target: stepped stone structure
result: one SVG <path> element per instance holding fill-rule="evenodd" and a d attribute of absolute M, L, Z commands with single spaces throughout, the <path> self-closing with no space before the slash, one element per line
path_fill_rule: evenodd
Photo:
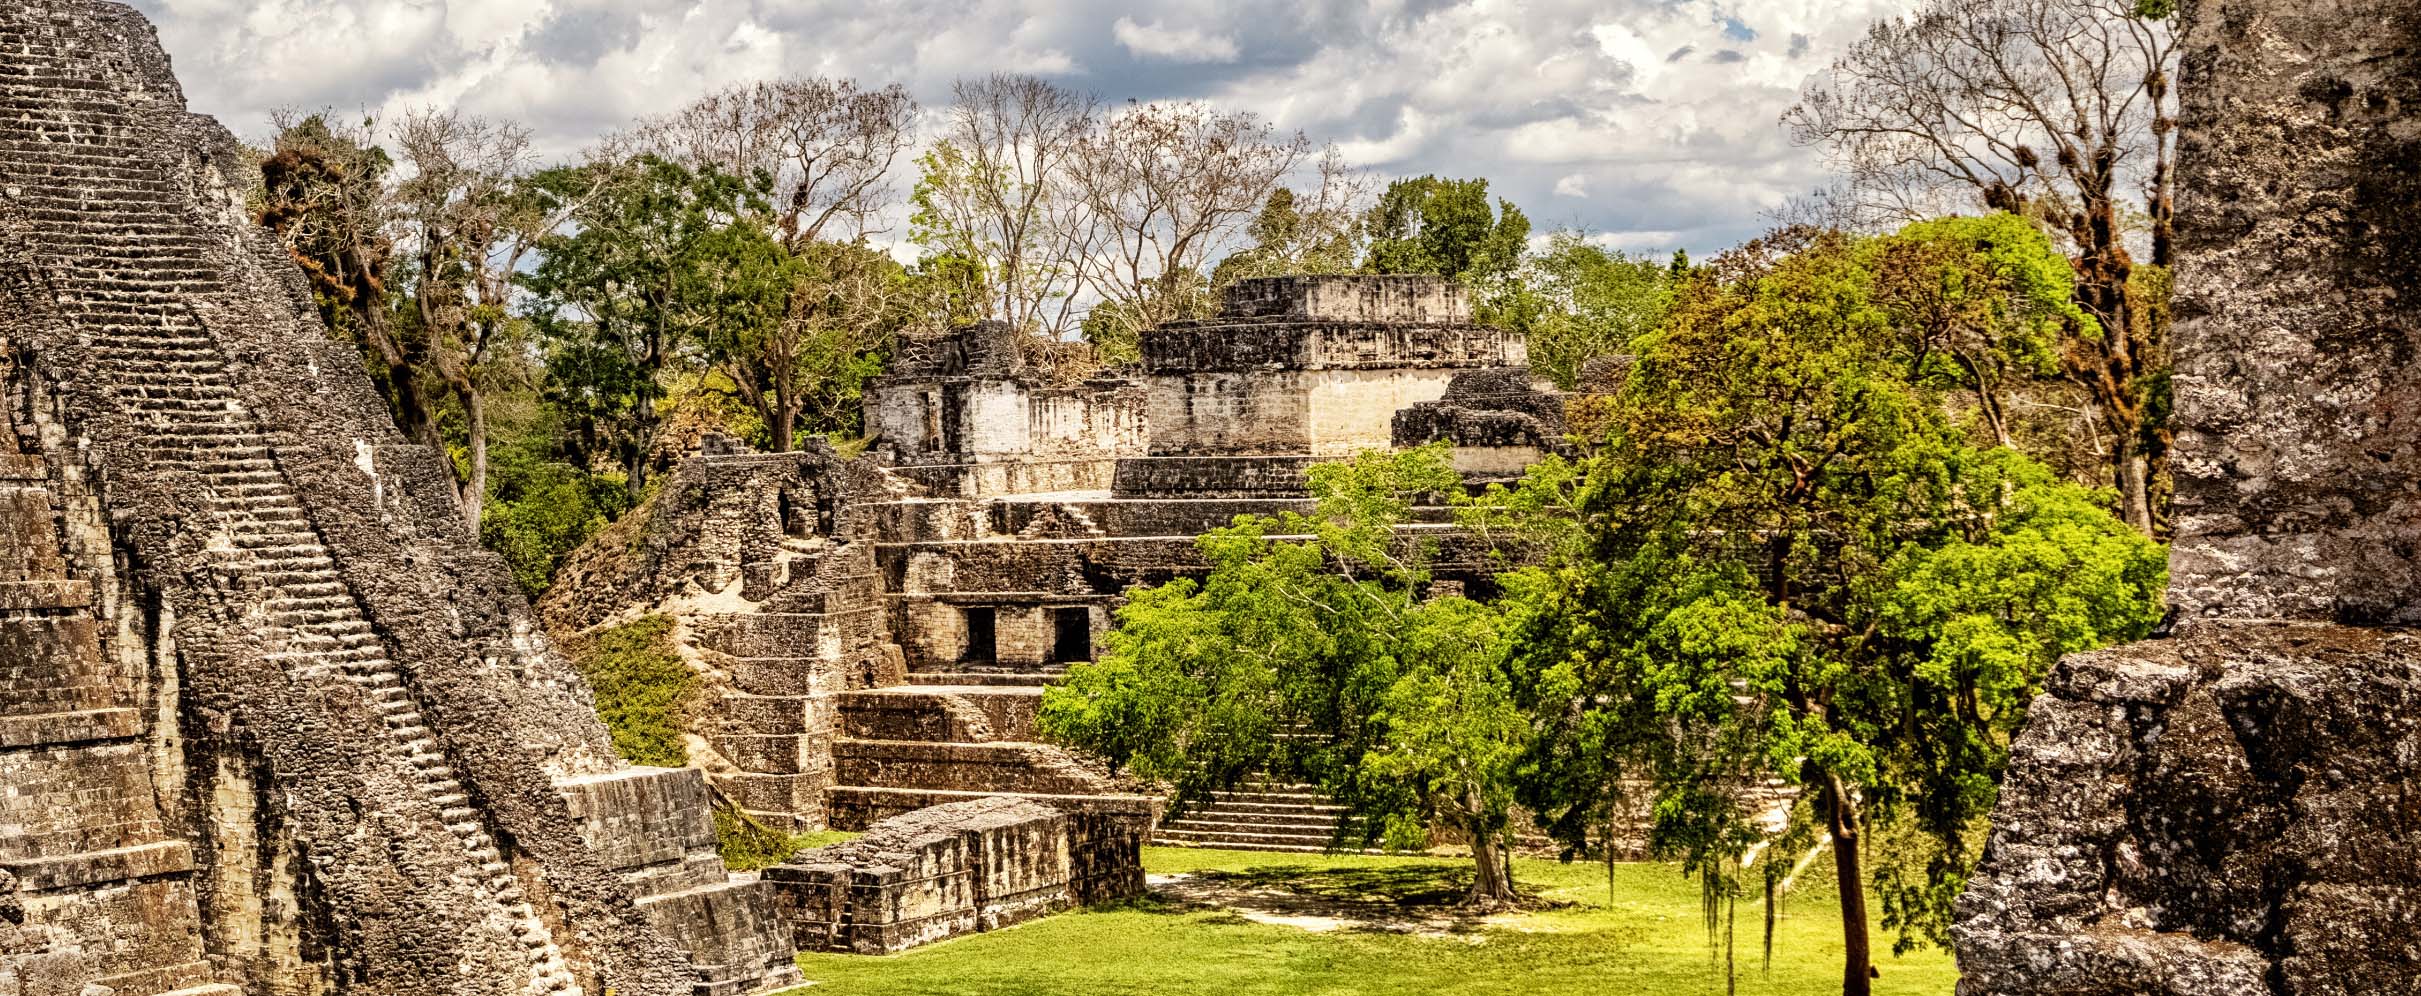
<path fill-rule="evenodd" d="M 1362 449 L 1447 439 L 1475 481 L 1512 473 L 1561 439 L 1561 399 L 1530 388 L 1521 337 L 1473 323 L 1464 290 L 1436 277 L 1356 276 L 1246 280 L 1228 290 L 1219 316 L 1146 330 L 1136 371 L 1059 387 L 1028 366 L 1008 328 L 990 323 L 908 340 L 866 398 L 868 455 L 846 462 L 825 449 L 761 455 L 718 439 L 674 471 L 660 496 L 575 554 L 541 605 L 551 630 L 570 635 L 650 612 L 671 615 L 682 651 L 714 690 L 693 721 L 693 753 L 716 785 L 761 820 L 799 828 L 862 828 L 924 808 L 1004 795 L 1055 808 L 1079 825 L 1111 817 L 1148 826 L 1160 807 L 1141 787 L 1116 783 L 1033 733 L 1042 693 L 1072 663 L 1090 660 L 1126 588 L 1203 570 L 1194 538 L 1243 514 L 1309 509 L 1303 467 Z M 1338 837 L 1339 808 L 1305 786 L 1264 785 L 1221 796 L 1170 821 L 1161 840 L 1316 852 Z M 1448 542 L 1446 575 L 1484 584 L 1486 558 Z M 1440 509 L 1426 528 L 1451 539 Z"/>
<path fill-rule="evenodd" d="M 190 113 L 150 26 L 128 8 L 98 0 L 15 0 L 0 7 L 0 992 L 123 996 L 350 993 L 471 996 L 736 994 L 795 981 L 794 948 L 767 882 L 726 875 L 716 857 L 700 772 L 626 767 L 613 756 L 584 684 L 552 646 L 496 559 L 479 550 L 452 507 L 441 457 L 401 438 L 349 345 L 328 335 L 290 258 L 245 212 L 254 165 L 223 128 Z"/>
<path fill-rule="evenodd" d="M 2170 597 L 2183 616 L 2173 637 L 2067 659 L 2054 673 L 2017 742 L 1984 862 L 1957 905 L 1962 995 L 2421 994 L 2421 636 L 2404 627 L 2421 620 L 2421 298 L 2421 233 L 2412 210 L 2421 195 L 2421 4 L 2191 0 L 2184 5 L 2177 312 L 2177 525 Z"/>

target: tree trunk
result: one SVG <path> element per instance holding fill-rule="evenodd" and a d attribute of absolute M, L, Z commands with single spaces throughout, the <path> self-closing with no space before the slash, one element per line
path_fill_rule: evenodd
<path fill-rule="evenodd" d="M 1512 902 L 1517 898 L 1506 862 L 1501 855 L 1495 834 L 1476 826 L 1471 826 L 1465 832 L 1470 839 L 1475 865 L 1475 879 L 1467 902 L 1475 906 L 1487 906 Z"/>
<path fill-rule="evenodd" d="M 2151 505 L 2149 461 L 2138 439 L 2132 436 L 2122 436 L 2115 440 L 2113 457 L 2115 482 L 2120 496 L 2122 517 L 2127 524 L 2146 536 L 2154 536 L 2155 523 Z"/>
<path fill-rule="evenodd" d="M 466 414 L 466 445 L 469 465 L 468 478 L 463 484 L 461 494 L 463 513 L 472 537 L 476 541 L 481 527 L 488 468 L 488 430 L 482 393 L 474 387 L 461 392 Z"/>
<path fill-rule="evenodd" d="M 1837 776 L 1827 775 L 1823 790 L 1823 799 L 1834 856 L 1845 946 L 1842 996 L 1870 996 L 1872 972 L 1870 926 L 1864 889 L 1860 844 L 1860 831 L 1855 803 Z"/>

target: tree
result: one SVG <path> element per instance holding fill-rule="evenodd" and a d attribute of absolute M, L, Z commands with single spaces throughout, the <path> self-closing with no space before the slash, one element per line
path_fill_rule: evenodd
<path fill-rule="evenodd" d="M 419 363 L 398 333 L 387 281 L 395 250 L 388 186 L 394 161 L 376 142 L 373 121 L 347 128 L 316 114 L 297 119 L 282 111 L 277 116 L 278 135 L 261 165 L 265 191 L 259 220 L 277 234 L 308 280 L 322 315 L 333 331 L 357 344 L 406 438 L 441 451 L 445 448 L 437 410 Z"/>
<path fill-rule="evenodd" d="M 1953 217 L 1917 222 L 1867 244 L 1867 268 L 1873 273 L 1875 301 L 1907 339 L 1913 380 L 1937 379 L 1960 387 L 1976 398 L 1976 409 L 1994 444 L 2014 445 L 2010 396 L 2028 382 L 2056 372 L 2056 350 L 2063 339 L 2097 335 L 2097 322 L 2075 303 L 2073 271 L 2040 231 L 2014 215 L 1997 213 L 1981 217 Z"/>
<path fill-rule="evenodd" d="M 1857 246 L 1842 235 L 1797 233 L 1747 247 L 1692 272 L 1663 328 L 1640 341 L 1636 366 L 1612 406 L 1602 447 L 1575 465 L 1552 460 L 1496 505 L 1562 513 L 1538 529 L 1537 562 L 1503 578 L 1519 705 L 1538 722 L 1522 796 L 1569 846 L 1585 847 L 1629 786 L 1644 785 L 1653 816 L 1652 843 L 1710 881 L 1710 897 L 1736 896 L 1740 855 L 1763 838 L 1744 813 L 1746 791 L 1771 776 L 1802 786 L 1801 819 L 1816 824 L 1832 846 L 1845 935 L 1844 994 L 1866 994 L 1871 964 L 1864 841 L 1879 816 L 1906 813 L 1943 848 L 1938 862 L 1884 894 L 1887 923 L 1921 930 L 1974 861 L 1973 825 L 1989 810 L 2010 739 L 2038 682 L 2061 654 L 2143 636 L 2159 618 L 2165 559 L 2157 546 L 2104 511 L 2096 497 L 2007 448 L 1972 448 L 1949 420 L 1936 390 L 1909 379 L 1912 345 L 1877 304 Z"/>
<path fill-rule="evenodd" d="M 1346 162 L 1334 146 L 1325 148 L 1300 194 L 1292 186 L 1271 190 L 1260 211 L 1244 230 L 1250 244 L 1221 260 L 1210 277 L 1214 291 L 1241 279 L 1309 274 L 1340 274 L 1354 271 L 1361 252 L 1361 215 L 1368 209 L 1369 177 Z"/>
<path fill-rule="evenodd" d="M 957 294 L 981 302 L 983 315 L 1056 340 L 1076 329 L 1083 263 L 1101 243 L 1102 233 L 1070 175 L 1094 126 L 1095 99 L 1033 77 L 996 75 L 954 84 L 955 102 L 942 119 L 937 140 L 918 162 L 922 175 L 912 195 L 912 240 L 963 282 Z"/>
<path fill-rule="evenodd" d="M 904 88 L 896 84 L 869 91 L 847 79 L 799 78 L 741 84 L 715 91 L 670 114 L 642 123 L 637 140 L 646 148 L 693 171 L 711 170 L 739 178 L 767 175 L 775 235 L 793 253 L 822 238 L 856 239 L 885 204 L 888 174 L 912 140 L 917 104 Z"/>
<path fill-rule="evenodd" d="M 1076 259 L 1088 289 L 1114 310 L 1130 317 L 1120 328 L 1146 328 L 1206 311 L 1205 276 L 1211 252 L 1229 248 L 1229 240 L 1309 154 L 1310 144 L 1300 133 L 1284 136 L 1249 112 L 1222 112 L 1198 102 L 1135 104 L 1103 117 L 1078 145 L 1069 175 L 1086 210 L 1097 219 L 1103 236 L 1099 250 Z"/>
<path fill-rule="evenodd" d="M 1470 900 L 1486 905 L 1515 899 L 1502 848 L 1515 763 L 1526 737 L 1502 670 L 1506 646 L 1492 609 L 1454 594 L 1429 597 L 1431 544 L 1398 533 L 1417 499 L 1459 491 L 1460 477 L 1434 447 L 1317 465 L 1311 470 L 1312 515 L 1245 516 L 1200 538 L 1197 547 L 1212 567 L 1205 578 L 1134 589 L 1097 661 L 1072 667 L 1065 684 L 1047 690 L 1040 722 L 1046 734 L 1106 758 L 1118 767 L 1171 784 L 1180 808 L 1262 770 L 1308 779 L 1335 795 L 1352 816 L 1339 833 L 1395 846 L 1423 847 L 1431 824 L 1449 825 L 1471 844 L 1475 866 Z"/>
<path fill-rule="evenodd" d="M 544 210 L 538 197 L 523 186 L 531 173 L 525 128 L 431 109 L 407 113 L 395 137 L 405 174 L 388 194 L 400 248 L 410 263 L 400 289 L 407 309 L 393 334 L 410 364 L 426 372 L 422 384 L 447 391 L 461 416 L 462 457 L 456 468 L 456 501 L 475 534 L 485 507 L 489 467 L 489 400 L 495 385 L 497 355 L 520 320 L 513 310 L 514 278 L 533 247 L 562 221 L 564 212 Z"/>
<path fill-rule="evenodd" d="M 703 356 L 726 379 L 764 425 L 771 450 L 791 451 L 800 428 L 821 432 L 851 430 L 859 424 L 858 400 L 866 383 L 880 374 L 890 341 L 899 329 L 921 320 L 925 303 L 918 284 L 890 256 L 858 243 L 810 242 L 793 255 L 775 245 L 757 258 L 777 268 L 765 271 L 765 280 L 787 280 L 787 285 L 763 284 L 752 291 L 735 280 L 723 296 L 742 311 L 701 327 Z M 783 308 L 778 314 L 757 309 L 777 302 Z"/>
<path fill-rule="evenodd" d="M 689 357 L 679 352 L 712 335 L 729 335 L 782 322 L 794 262 L 763 226 L 751 222 L 766 213 L 764 177 L 752 183 L 714 171 L 694 172 L 650 154 L 625 162 L 599 162 L 547 171 L 532 180 L 545 206 L 571 205 L 572 227 L 540 241 L 541 261 L 520 279 L 533 296 L 532 317 L 549 344 L 547 375 L 550 398 L 572 419 L 583 456 L 609 455 L 623 469 L 632 495 L 644 488 L 654 453 L 666 368 Z"/>
<path fill-rule="evenodd" d="M 1431 273 L 1461 280 L 1485 296 L 1513 281 L 1526 249 L 1531 226 L 1526 216 L 1510 202 L 1499 199 L 1492 208 L 1485 179 L 1455 180 L 1426 176 L 1391 182 L 1363 220 L 1368 243 L 1362 269 L 1374 273 Z"/>
<path fill-rule="evenodd" d="M 755 275 L 788 277 L 779 316 L 735 315 L 704 327 L 701 346 L 709 362 L 764 424 L 767 444 L 777 452 L 793 449 L 803 417 L 811 429 L 829 431 L 856 426 L 854 403 L 864 382 L 878 373 L 892 334 L 909 319 L 913 287 L 895 261 L 863 244 L 872 220 L 884 209 L 888 173 L 911 140 L 916 104 L 900 85 L 865 91 L 849 80 L 791 79 L 741 85 L 710 93 L 681 110 L 641 125 L 638 142 L 692 171 L 763 180 L 769 213 L 760 218 L 789 262 Z M 727 297 L 731 304 L 756 310 L 769 301 Z"/>
<path fill-rule="evenodd" d="M 2113 441 L 2112 468 L 2127 521 L 2148 534 L 2154 530 L 2152 444 L 2153 383 L 2168 364 L 2166 339 L 2135 321 L 2133 267 L 2125 229 L 2137 217 L 2147 228 L 2151 264 L 2170 264 L 2176 106 L 2170 84 L 2176 58 L 2175 38 L 2161 11 L 2130 0 L 1932 0 L 1911 19 L 1881 22 L 1806 91 L 1784 120 L 1801 142 L 1825 144 L 1862 206 L 1907 218 L 1934 214 L 1943 193 L 1961 191 L 1988 208 L 2038 220 L 2064 236 L 2074 254 L 2077 302 L 2096 322 L 2061 343 L 2065 374 L 2090 391 L 2103 427 Z"/>
<path fill-rule="evenodd" d="M 1632 341 L 1656 327 L 1669 301 L 1672 280 L 1667 265 L 1644 256 L 1635 258 L 1591 244 L 1577 232 L 1559 232 L 1551 237 L 1545 249 L 1525 259 L 1517 289 L 1501 298 L 1495 309 L 1501 322 L 1527 334 L 1531 369 L 1566 390 L 1578 388 L 1583 367 L 1593 358 L 1625 351 Z"/>

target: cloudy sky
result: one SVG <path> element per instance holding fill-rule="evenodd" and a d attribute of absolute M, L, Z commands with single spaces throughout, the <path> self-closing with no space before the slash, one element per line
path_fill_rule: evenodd
<path fill-rule="evenodd" d="M 1327 142 L 1381 174 L 1482 176 L 1525 208 L 1539 228 L 1580 227 L 1624 249 L 1709 251 L 1753 234 L 1776 204 L 1823 182 L 1815 151 L 1794 147 L 1776 121 L 1804 82 L 1876 19 L 1905 12 L 1911 0 L 1756 0 L 1736 5 L 1690 0 L 1370 0 L 1171 0 L 1135 4 L 1050 0 L 129 0 L 155 20 L 195 110 L 216 115 L 247 138 L 264 138 L 273 109 L 364 111 L 386 118 L 431 103 L 528 124 L 544 152 L 566 156 L 638 116 L 665 111 L 718 84 L 779 75 L 834 75 L 905 84 L 929 106 L 945 99 L 952 78 L 998 71 L 1036 73 L 1113 100 L 1195 98 L 1250 111 Z"/>

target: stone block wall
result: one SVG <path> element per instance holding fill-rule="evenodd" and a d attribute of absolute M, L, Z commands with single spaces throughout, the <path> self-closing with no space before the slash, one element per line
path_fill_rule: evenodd
<path fill-rule="evenodd" d="M 1120 833 L 1091 818 L 1030 801 L 995 797 L 932 807 L 879 823 L 858 839 L 811 852 L 765 872 L 803 949 L 888 953 L 958 935 L 998 929 L 1083 902 L 1105 901 L 1138 893 L 1142 884 L 1139 854 Z"/>
<path fill-rule="evenodd" d="M 800 981 L 793 955 L 798 949 L 786 921 L 777 914 L 772 887 L 757 878 L 727 875 L 716 849 L 712 799 L 703 773 L 696 769 L 635 767 L 558 782 L 594 851 L 622 877 L 651 926 L 683 948 L 697 977 L 696 996 L 722 996 L 775 989 Z"/>

